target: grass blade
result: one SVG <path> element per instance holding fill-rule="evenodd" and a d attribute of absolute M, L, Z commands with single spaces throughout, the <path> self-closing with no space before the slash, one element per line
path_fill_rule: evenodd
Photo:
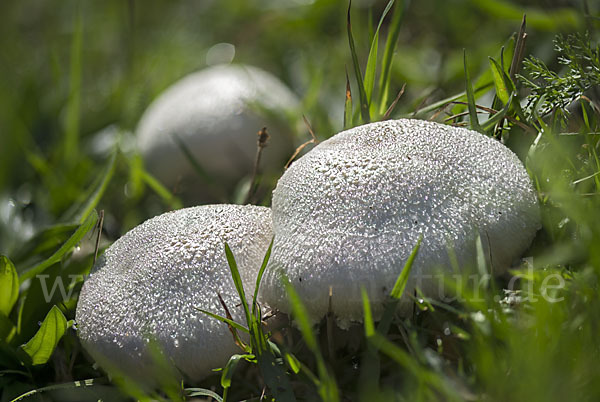
<path fill-rule="evenodd" d="M 246 298 L 242 280 L 233 254 L 228 244 L 225 241 L 225 253 L 235 286 L 242 303 L 248 324 L 248 328 L 252 328 L 252 318 Z"/>
<path fill-rule="evenodd" d="M 381 71 L 379 85 L 380 94 L 379 107 L 380 107 L 379 114 L 383 114 L 386 109 L 387 100 L 389 95 L 390 79 L 390 74 L 393 58 L 394 49 L 399 37 L 401 24 L 405 9 L 409 1 L 405 1 L 399 0 L 395 5 L 390 24 L 388 28 L 388 34 L 386 40 L 385 48 L 382 60 Z"/>
<path fill-rule="evenodd" d="M 293 314 L 306 344 L 315 357 L 320 380 L 319 389 L 319 394 L 324 401 L 338 401 L 339 398 L 337 386 L 334 378 L 328 371 L 316 338 L 312 330 L 312 326 L 307 312 L 296 291 L 287 278 L 284 278 L 286 292 L 291 304 Z"/>
<path fill-rule="evenodd" d="M 366 65 L 364 84 L 367 101 L 370 106 L 371 103 L 374 86 L 377 63 L 379 40 L 379 34 L 381 26 L 386 16 L 394 3 L 394 0 L 390 0 L 388 3 L 381 16 L 376 30 L 373 37 L 367 60 L 367 67 Z"/>
<path fill-rule="evenodd" d="M 352 101 L 351 88 L 347 70 L 346 71 L 346 92 L 345 96 L 344 117 L 344 129 L 347 129 L 353 127 L 353 118 Z"/>
<path fill-rule="evenodd" d="M 20 275 L 20 283 L 32 278 L 39 274 L 52 265 L 60 261 L 62 257 L 76 246 L 81 240 L 96 224 L 98 220 L 98 213 L 94 209 L 92 211 L 83 223 L 78 228 L 72 236 L 51 256 L 31 269 Z"/>
<path fill-rule="evenodd" d="M 404 266 L 400 274 L 397 279 L 395 284 L 391 292 L 391 297 L 395 299 L 400 299 L 404 292 L 415 259 L 418 253 L 422 240 L 422 236 L 420 236 L 418 240 Z"/>
<path fill-rule="evenodd" d="M 29 342 L 21 347 L 31 358 L 33 365 L 39 365 L 44 364 L 49 360 L 57 345 L 67 329 L 67 321 L 63 314 L 58 307 L 53 306 L 45 318 L 39 330 Z"/>
<path fill-rule="evenodd" d="M 466 85 L 467 102 L 470 120 L 470 125 L 472 129 L 477 131 L 483 133 L 478 121 L 477 110 L 475 102 L 475 98 L 473 90 L 472 84 L 467 65 L 467 59 L 466 50 L 464 50 L 463 61 L 464 59 L 464 69 Z"/>
<path fill-rule="evenodd" d="M 231 381 L 236 368 L 239 362 L 250 355 L 244 355 L 236 354 L 231 356 L 224 369 L 221 376 L 221 385 L 225 390 L 231 386 Z"/>
<path fill-rule="evenodd" d="M 352 57 L 356 78 L 357 84 L 359 91 L 360 105 L 360 109 L 362 120 L 361 124 L 370 123 L 369 103 L 366 95 L 362 73 L 360 67 L 353 37 L 352 32 L 350 10 L 351 12 L 351 0 L 349 2 L 347 17 L 347 31 L 350 49 Z"/>
<path fill-rule="evenodd" d="M 257 299 L 260 285 L 264 273 L 271 255 L 272 248 L 274 241 L 274 236 L 270 243 L 258 273 L 253 297 L 252 302 L 252 314 L 254 318 L 260 322 L 261 317 L 257 317 Z"/>
<path fill-rule="evenodd" d="M 195 307 L 195 309 L 207 315 L 212 318 L 216 319 L 231 326 L 236 329 L 249 334 L 250 333 L 249 329 L 231 319 L 222 316 L 202 309 L 198 308 Z"/>
<path fill-rule="evenodd" d="M 361 294 L 363 306 L 364 323 L 365 331 L 365 335 L 367 338 L 371 336 L 375 333 L 375 329 L 370 303 L 366 289 L 363 287 L 361 287 Z"/>
<path fill-rule="evenodd" d="M 0 312 L 7 316 L 9 315 L 18 298 L 19 292 L 19 279 L 14 265 L 10 259 L 0 254 Z"/>
<path fill-rule="evenodd" d="M 496 95 L 503 105 L 509 101 L 509 89 L 506 84 L 504 77 L 504 72 L 501 66 L 496 60 L 489 56 L 490 67 L 492 72 L 493 80 L 496 92 Z"/>

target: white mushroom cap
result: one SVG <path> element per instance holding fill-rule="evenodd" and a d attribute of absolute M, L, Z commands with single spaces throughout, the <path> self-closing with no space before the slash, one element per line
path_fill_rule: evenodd
<path fill-rule="evenodd" d="M 200 182 L 194 169 L 175 141 L 174 136 L 178 136 L 202 167 L 209 175 L 230 181 L 236 181 L 252 173 L 257 147 L 257 132 L 265 126 L 271 138 L 262 159 L 266 166 L 278 168 L 282 167 L 292 151 L 292 130 L 284 124 L 284 119 L 275 120 L 274 116 L 284 117 L 284 112 L 299 107 L 297 97 L 279 80 L 268 72 L 254 67 L 242 65 L 217 65 L 188 75 L 171 86 L 150 105 L 140 120 L 136 132 L 139 148 L 150 172 L 170 188 L 181 181 L 184 193 L 191 192 Z"/>
<path fill-rule="evenodd" d="M 169 212 L 151 219 L 131 230 L 109 247 L 95 266 L 82 288 L 76 312 L 79 337 L 84 347 L 101 366 L 118 369 L 127 375 L 153 383 L 156 379 L 152 370 L 153 362 L 148 349 L 148 339 L 155 340 L 171 363 L 191 380 L 198 380 L 209 374 L 213 368 L 224 366 L 231 355 L 241 351 L 235 344 L 227 325 L 198 311 L 196 307 L 224 316 L 225 312 L 218 300 L 217 292 L 221 295 L 236 321 L 244 323 L 245 319 L 224 253 L 224 242 L 228 243 L 236 259 L 247 295 L 251 300 L 258 271 L 272 237 L 270 209 L 264 207 L 231 205 L 208 205 Z"/>
<path fill-rule="evenodd" d="M 328 310 L 330 285 L 333 291 L 332 308 L 343 326 L 349 320 L 362 321 L 361 285 L 367 289 L 376 315 L 380 312 L 382 303 L 388 295 L 419 237 L 423 236 L 419 253 L 414 263 L 406 293 L 411 294 L 416 284 L 429 296 L 437 297 L 439 282 L 426 275 L 434 275 L 440 266 L 449 267 L 448 248 L 453 248 L 461 265 L 474 263 L 476 235 L 480 233 L 484 247 L 490 244 L 494 273 L 501 272 L 528 247 L 540 225 L 537 199 L 526 171 L 516 155 L 499 142 L 473 131 L 425 121 L 403 119 L 363 125 L 338 134 L 320 144 L 292 165 L 280 179 L 273 194 L 272 209 L 275 240 L 271 257 L 261 288 L 263 301 L 285 312 L 289 310 L 287 298 L 280 280 L 280 271 L 285 274 L 301 296 L 313 320 L 319 320 Z"/>

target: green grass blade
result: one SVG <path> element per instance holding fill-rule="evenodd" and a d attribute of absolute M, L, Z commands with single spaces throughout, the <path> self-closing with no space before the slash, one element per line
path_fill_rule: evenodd
<path fill-rule="evenodd" d="M 70 165 L 80 155 L 79 150 L 80 111 L 81 97 L 82 71 L 82 49 L 83 27 L 80 7 L 77 7 L 74 25 L 74 33 L 71 44 L 70 67 L 69 96 L 66 111 L 66 120 L 64 144 L 64 154 L 65 160 Z"/>
<path fill-rule="evenodd" d="M 349 43 L 357 84 L 359 91 L 360 107 L 361 117 L 362 119 L 361 124 L 370 123 L 369 104 L 365 90 L 363 78 L 359 63 L 352 32 L 351 19 L 350 10 L 351 12 L 351 0 L 349 2 L 347 17 L 347 31 Z"/>
<path fill-rule="evenodd" d="M 345 96 L 344 117 L 344 129 L 348 129 L 353 127 L 353 108 L 352 101 L 351 88 L 347 70 L 346 71 L 346 92 Z"/>
<path fill-rule="evenodd" d="M 422 236 L 420 236 L 418 240 L 398 277 L 394 286 L 391 292 L 391 297 L 395 299 L 400 299 L 404 292 L 415 259 L 418 253 L 422 240 Z"/>
<path fill-rule="evenodd" d="M 274 241 L 274 236 L 270 243 L 258 273 L 252 302 L 252 314 L 254 318 L 260 322 L 261 318 L 256 316 L 257 312 L 257 299 L 262 278 L 267 266 L 271 254 L 272 248 Z"/>
<path fill-rule="evenodd" d="M 225 253 L 235 286 L 242 303 L 248 324 L 248 328 L 252 328 L 252 318 L 246 298 L 242 280 L 233 254 L 228 244 L 225 241 Z"/>
<path fill-rule="evenodd" d="M 377 66 L 377 62 L 379 41 L 379 35 L 380 29 L 385 18 L 394 3 L 394 0 L 390 0 L 383 12 L 373 37 L 367 60 L 367 66 L 365 72 L 364 86 L 368 103 L 371 104 Z"/>
<path fill-rule="evenodd" d="M 471 129 L 475 130 L 479 132 L 483 133 L 483 131 L 479 124 L 475 99 L 473 88 L 469 72 L 467 65 L 467 59 L 466 50 L 464 50 L 463 61 L 464 59 L 464 71 L 466 84 L 466 88 L 467 100 L 470 122 Z"/>
<path fill-rule="evenodd" d="M 409 1 L 401 1 L 396 2 L 389 27 L 384 51 L 382 59 L 381 69 L 379 85 L 380 96 L 379 105 L 379 115 L 383 114 L 386 110 L 389 94 L 391 70 L 394 50 L 399 37 L 402 19 L 406 7 Z"/>
<path fill-rule="evenodd" d="M 324 401 L 338 401 L 339 398 L 337 386 L 334 378 L 328 371 L 316 338 L 312 330 L 312 326 L 305 308 L 296 291 L 287 278 L 283 278 L 286 291 L 292 307 L 292 311 L 301 333 L 306 344 L 315 357 L 320 380 L 319 389 L 319 394 Z"/>
<path fill-rule="evenodd" d="M 370 303 L 366 289 L 363 287 L 361 287 L 361 294 L 363 306 L 363 313 L 364 321 L 365 335 L 367 338 L 375 333 L 375 328 Z"/>
<path fill-rule="evenodd" d="M 225 389 L 230 387 L 232 378 L 236 368 L 239 362 L 247 357 L 249 355 L 234 354 L 236 355 L 231 356 L 229 360 L 223 370 L 221 377 L 221 386 Z"/>
<path fill-rule="evenodd" d="M 17 272 L 15 267 L 11 260 L 7 256 L 0 255 L 0 312 L 7 316 L 9 315 L 18 298 L 19 292 L 19 281 Z"/>
<path fill-rule="evenodd" d="M 496 60 L 489 56 L 490 69 L 491 68 L 493 80 L 496 92 L 496 96 L 499 98 L 503 105 L 509 101 L 509 97 L 510 93 L 505 81 L 504 76 L 504 72 L 501 66 Z"/>
<path fill-rule="evenodd" d="M 78 228 L 72 236 L 51 256 L 31 269 L 25 272 L 20 275 L 20 283 L 32 278 L 39 274 L 52 265 L 60 261 L 63 256 L 74 248 L 81 240 L 96 224 L 98 219 L 98 213 L 93 209 L 92 211 L 83 223 Z"/>
<path fill-rule="evenodd" d="M 249 329 L 238 323 L 232 320 L 217 314 L 198 308 L 195 307 L 195 309 L 211 317 L 229 325 L 236 329 L 249 334 L 250 333 Z"/>
<path fill-rule="evenodd" d="M 67 329 L 67 321 L 63 314 L 58 307 L 53 306 L 43 321 L 39 330 L 29 342 L 21 347 L 31 358 L 33 365 L 39 365 L 44 364 L 49 360 L 57 345 Z"/>

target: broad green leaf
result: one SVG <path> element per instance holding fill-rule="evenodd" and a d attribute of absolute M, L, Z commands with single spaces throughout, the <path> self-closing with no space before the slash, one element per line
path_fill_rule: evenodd
<path fill-rule="evenodd" d="M 96 224 L 98 219 L 98 213 L 93 209 L 92 212 L 69 239 L 50 257 L 29 270 L 21 274 L 20 279 L 20 283 L 23 283 L 25 280 L 30 279 L 41 273 L 47 268 L 60 261 L 63 256 L 74 248 L 81 240 Z"/>
<path fill-rule="evenodd" d="M 31 340 L 21 347 L 31 357 L 33 365 L 39 365 L 44 364 L 49 360 L 57 345 L 67 329 L 67 321 L 65 317 L 58 307 L 53 306 L 42 323 L 40 328 Z"/>
<path fill-rule="evenodd" d="M 0 255 L 0 312 L 7 316 L 9 315 L 18 298 L 19 292 L 19 281 L 17 272 L 13 263 L 6 256 Z"/>
<path fill-rule="evenodd" d="M 362 73 L 360 67 L 352 33 L 351 20 L 350 14 L 351 8 L 351 0 L 350 0 L 348 9 L 347 18 L 347 31 L 350 49 L 354 67 L 358 89 L 359 89 L 360 106 L 360 110 L 362 119 L 362 124 L 370 123 L 369 103 L 366 95 Z"/>
<path fill-rule="evenodd" d="M 470 124 L 472 129 L 477 131 L 483 133 L 478 121 L 477 110 L 475 101 L 475 97 L 471 80 L 467 64 L 467 58 L 466 51 L 465 49 L 463 58 L 464 62 L 464 70 L 466 85 L 467 102 L 470 120 Z"/>
<path fill-rule="evenodd" d="M 422 236 L 419 236 L 419 238 L 404 266 L 400 274 L 397 279 L 395 284 L 391 292 L 391 296 L 395 299 L 400 299 L 404 292 L 413 264 L 419 250 L 422 240 Z"/>

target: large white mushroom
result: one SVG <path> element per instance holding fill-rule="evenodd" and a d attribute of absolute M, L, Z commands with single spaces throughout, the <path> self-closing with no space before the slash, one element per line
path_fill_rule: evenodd
<path fill-rule="evenodd" d="M 148 344 L 156 344 L 171 364 L 191 380 L 198 380 L 209 374 L 213 368 L 225 366 L 230 356 L 240 350 L 235 344 L 227 325 L 198 311 L 196 307 L 224 316 L 225 312 L 218 299 L 219 293 L 237 322 L 246 322 L 230 272 L 224 250 L 224 242 L 228 243 L 234 253 L 247 294 L 252 295 L 257 274 L 272 237 L 270 209 L 264 207 L 229 205 L 208 205 L 169 212 L 149 220 L 128 232 L 106 250 L 83 285 L 76 310 L 76 319 L 79 337 L 86 350 L 102 366 L 149 383 L 156 383 L 155 362 Z"/>
<path fill-rule="evenodd" d="M 252 173 L 257 147 L 257 133 L 265 126 L 270 136 L 269 144 L 263 155 L 262 160 L 267 168 L 282 168 L 292 151 L 293 131 L 283 116 L 298 107 L 297 97 L 279 80 L 269 73 L 255 67 L 231 64 L 213 66 L 186 76 L 171 86 L 151 104 L 141 118 L 136 131 L 139 148 L 150 172 L 170 188 L 176 188 L 185 197 L 192 200 L 203 193 L 201 178 L 192 164 L 181 149 L 181 143 L 185 146 L 206 173 L 219 180 L 220 186 L 237 182 L 243 177 Z"/>
<path fill-rule="evenodd" d="M 406 293 L 411 294 L 415 284 L 431 297 L 439 297 L 440 280 L 433 277 L 438 267 L 450 267 L 448 251 L 453 249 L 460 264 L 472 264 L 475 260 L 475 237 L 480 234 L 487 256 L 490 252 L 494 273 L 500 273 L 528 247 L 540 225 L 537 198 L 527 173 L 517 156 L 499 142 L 473 131 L 425 121 L 404 119 L 368 124 L 342 132 L 323 142 L 293 164 L 279 180 L 272 199 L 273 228 L 275 236 L 273 252 L 261 287 L 263 302 L 287 312 L 289 308 L 281 279 L 282 272 L 297 289 L 313 320 L 319 320 L 329 309 L 329 288 L 332 287 L 331 308 L 342 324 L 362 320 L 361 286 L 366 287 L 377 315 L 417 241 L 422 236 L 420 251 L 414 263 Z"/>

